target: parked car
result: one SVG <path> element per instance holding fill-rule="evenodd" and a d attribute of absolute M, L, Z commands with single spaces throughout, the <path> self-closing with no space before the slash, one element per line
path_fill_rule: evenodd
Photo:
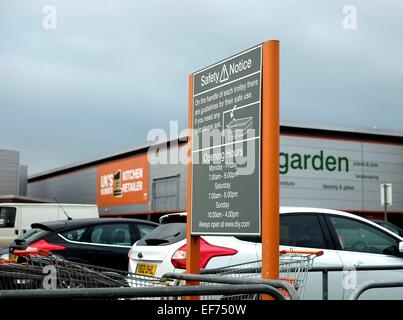
<path fill-rule="evenodd" d="M 83 263 L 100 266 L 123 270 L 127 270 L 128 263 L 127 258 L 128 252 L 132 244 L 147 234 L 159 225 L 153 222 L 135 219 L 113 218 L 96 219 L 76 219 L 65 221 L 61 220 L 41 223 L 35 223 L 30 226 L 33 228 L 14 241 L 10 246 L 10 258 L 16 260 L 19 258 L 12 253 L 16 249 L 26 249 L 30 247 L 48 250 L 63 257 L 68 260 Z"/>
<path fill-rule="evenodd" d="M 388 221 L 380 220 L 371 220 L 374 222 L 378 224 L 395 233 L 401 237 L 403 237 L 403 230 L 399 227 L 392 223 Z"/>
<path fill-rule="evenodd" d="M 32 223 L 55 220 L 68 220 L 69 217 L 74 219 L 85 218 L 99 218 L 99 213 L 97 205 L 83 204 L 70 204 L 48 203 L 0 203 L 0 247 L 8 247 L 13 240 L 18 237 L 23 235 L 28 230 L 29 230 Z"/>
<path fill-rule="evenodd" d="M 371 221 L 355 215 L 340 211 L 326 209 L 293 207 L 280 207 L 280 249 L 287 249 L 302 250 L 308 248 L 312 249 L 323 250 L 324 254 L 314 259 L 314 267 L 337 267 L 339 272 L 329 272 L 329 299 L 346 299 L 354 288 L 356 283 L 346 281 L 346 271 L 357 266 L 369 266 L 373 267 L 396 266 L 402 270 L 377 271 L 358 271 L 356 279 L 357 283 L 370 279 L 377 279 L 398 277 L 403 269 L 403 239 L 389 230 Z M 161 225 L 139 241 L 135 243 L 129 252 L 129 271 L 145 275 L 161 276 L 167 272 L 182 272 L 186 265 L 186 213 L 179 213 L 165 216 L 161 218 Z M 261 238 L 248 236 L 201 236 L 200 268 L 208 268 L 223 267 L 234 264 L 247 262 L 261 259 Z M 322 299 L 322 272 L 310 272 L 307 280 L 304 299 Z M 386 294 L 372 291 L 362 297 L 369 298 L 393 298 L 397 296 L 389 291 Z"/>

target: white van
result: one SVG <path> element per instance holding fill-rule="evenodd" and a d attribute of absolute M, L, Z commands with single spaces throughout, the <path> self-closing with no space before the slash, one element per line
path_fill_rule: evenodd
<path fill-rule="evenodd" d="M 0 203 L 0 247 L 8 246 L 12 241 L 23 234 L 30 229 L 32 223 L 42 222 L 56 220 L 67 220 L 67 215 L 73 219 L 80 218 L 98 218 L 99 216 L 98 208 L 96 205 L 78 204 L 65 204 L 51 203 L 47 204 L 37 203 Z"/>

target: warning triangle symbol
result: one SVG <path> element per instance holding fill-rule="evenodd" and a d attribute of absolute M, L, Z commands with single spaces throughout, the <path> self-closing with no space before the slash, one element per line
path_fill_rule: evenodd
<path fill-rule="evenodd" d="M 228 80 L 229 79 L 229 75 L 225 64 L 224 64 L 222 69 L 219 81 L 221 83 Z"/>

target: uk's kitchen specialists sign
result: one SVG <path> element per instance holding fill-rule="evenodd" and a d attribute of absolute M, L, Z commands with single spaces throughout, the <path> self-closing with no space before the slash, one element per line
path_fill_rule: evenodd
<path fill-rule="evenodd" d="M 122 205 L 139 204 L 143 204 L 148 202 L 148 179 L 149 165 L 146 155 L 142 155 L 138 156 L 135 156 L 121 160 L 115 161 L 102 165 L 97 168 L 97 205 L 101 207 L 108 206 Z"/>

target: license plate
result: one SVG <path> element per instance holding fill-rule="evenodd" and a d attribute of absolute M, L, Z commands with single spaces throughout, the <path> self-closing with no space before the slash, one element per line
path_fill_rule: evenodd
<path fill-rule="evenodd" d="M 140 275 L 153 276 L 155 275 L 157 269 L 157 265 L 155 264 L 138 263 L 136 268 L 135 273 Z"/>
<path fill-rule="evenodd" d="M 9 256 L 9 260 L 16 263 L 18 260 L 18 256 L 13 254 L 10 254 Z"/>

